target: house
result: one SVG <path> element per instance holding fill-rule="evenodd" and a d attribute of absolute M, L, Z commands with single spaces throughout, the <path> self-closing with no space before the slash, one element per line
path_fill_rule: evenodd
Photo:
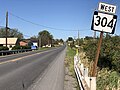
<path fill-rule="evenodd" d="M 28 42 L 24 41 L 20 41 L 19 44 L 21 46 L 27 46 L 28 44 Z"/>
<path fill-rule="evenodd" d="M 30 40 L 33 45 L 34 46 L 38 47 L 38 40 L 36 39 L 32 39 Z"/>
<path fill-rule="evenodd" d="M 38 46 L 38 40 L 36 39 L 24 39 L 20 41 L 19 44 L 21 46 L 32 46 L 37 48 Z"/>
<path fill-rule="evenodd" d="M 18 38 L 7 38 L 7 46 L 9 49 L 10 51 L 12 48 L 13 47 L 17 44 Z M 6 46 L 6 38 L 0 38 L 0 46 Z"/>

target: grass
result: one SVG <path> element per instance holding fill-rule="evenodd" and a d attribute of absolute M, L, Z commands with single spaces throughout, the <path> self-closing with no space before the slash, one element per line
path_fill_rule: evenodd
<path fill-rule="evenodd" d="M 74 57 L 76 53 L 75 49 L 70 49 L 72 48 L 68 47 L 67 52 L 67 56 L 70 57 L 74 58 Z"/>
<path fill-rule="evenodd" d="M 76 51 L 75 53 L 75 49 L 71 49 L 69 46 L 67 50 L 66 60 L 66 64 L 65 64 L 68 68 L 70 72 L 70 75 L 74 77 L 75 76 L 74 69 L 74 60 L 73 62 Z"/>
<path fill-rule="evenodd" d="M 73 80 L 74 84 L 73 85 L 74 87 L 75 88 L 77 89 L 75 90 L 80 90 L 78 84 L 77 80 L 74 69 L 74 57 L 76 53 L 76 52 L 75 48 L 70 48 L 68 45 L 67 49 L 65 61 L 65 67 L 67 67 L 69 72 L 68 75 L 75 79 L 75 83 Z M 69 80 L 68 81 L 69 83 Z"/>
<path fill-rule="evenodd" d="M 67 49 L 65 61 L 65 67 L 67 67 L 69 71 L 69 75 L 76 79 L 76 82 L 74 84 L 74 88 L 76 88 L 76 90 L 80 90 L 78 84 L 77 80 L 74 69 L 74 57 L 76 53 L 76 49 L 74 48 L 72 48 L 68 47 Z"/>
<path fill-rule="evenodd" d="M 97 89 L 100 90 L 106 90 L 104 89 L 109 88 L 109 90 L 114 90 L 112 89 L 116 90 L 120 90 L 116 88 L 120 87 L 119 86 L 118 84 L 118 80 L 120 80 L 120 74 L 119 73 L 115 71 L 109 70 L 106 68 L 104 68 L 98 72 L 97 83 Z"/>

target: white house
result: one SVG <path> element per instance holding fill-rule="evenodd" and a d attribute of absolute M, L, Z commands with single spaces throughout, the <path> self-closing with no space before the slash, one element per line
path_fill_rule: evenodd
<path fill-rule="evenodd" d="M 13 47 L 16 45 L 18 38 L 7 38 L 7 46 L 9 49 L 10 51 L 12 48 Z M 0 38 L 0 46 L 6 46 L 6 38 Z"/>

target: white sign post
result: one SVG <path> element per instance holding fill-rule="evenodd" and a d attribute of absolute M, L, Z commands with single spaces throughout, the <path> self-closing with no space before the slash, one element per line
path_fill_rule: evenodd
<path fill-rule="evenodd" d="M 95 11 L 93 16 L 92 25 L 91 29 L 97 31 L 101 32 L 100 35 L 100 39 L 98 45 L 96 56 L 93 66 L 92 76 L 95 77 L 96 75 L 96 69 L 98 61 L 100 50 L 102 42 L 103 34 L 104 32 L 114 34 L 116 24 L 117 20 L 117 16 L 115 15 L 114 15 L 116 11 L 116 6 L 104 3 L 99 3 L 98 11 Z"/>

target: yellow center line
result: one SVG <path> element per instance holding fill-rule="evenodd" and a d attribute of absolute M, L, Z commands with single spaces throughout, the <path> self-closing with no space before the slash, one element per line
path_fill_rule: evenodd
<path fill-rule="evenodd" d="M 2 64 L 10 63 L 11 62 L 15 62 L 22 59 L 36 55 L 40 54 L 41 52 L 40 53 L 36 53 L 31 55 L 29 55 L 22 57 L 14 59 L 8 61 L 0 62 L 0 66 Z"/>
<path fill-rule="evenodd" d="M 40 54 L 46 52 L 53 51 L 51 50 L 47 51 L 37 53 L 30 55 L 24 56 L 19 58 L 13 59 L 8 61 L 0 62 L 0 66 L 2 64 L 10 63 L 11 62 L 15 62 L 19 60 L 21 60 L 25 58 L 29 57 Z"/>
<path fill-rule="evenodd" d="M 1 62 L 0 65 L 3 64 L 10 62 L 11 61 L 4 61 L 6 62 Z"/>

